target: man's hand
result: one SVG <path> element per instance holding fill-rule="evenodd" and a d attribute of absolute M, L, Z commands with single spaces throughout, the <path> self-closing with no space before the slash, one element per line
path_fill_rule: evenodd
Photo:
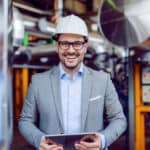
<path fill-rule="evenodd" d="M 101 148 L 101 144 L 100 140 L 101 142 L 100 135 L 98 134 L 94 134 L 96 135 L 87 135 L 82 138 L 81 139 L 81 140 L 75 143 L 75 149 L 78 150 L 98 150 Z"/>
<path fill-rule="evenodd" d="M 49 139 L 50 140 L 46 140 L 44 136 L 41 138 L 40 145 L 40 150 L 63 150 L 63 145 L 57 143 Z"/>

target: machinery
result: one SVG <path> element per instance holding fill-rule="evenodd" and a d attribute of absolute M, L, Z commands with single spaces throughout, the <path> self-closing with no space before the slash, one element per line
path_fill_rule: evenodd
<path fill-rule="evenodd" d="M 106 39 L 114 45 L 116 45 L 120 47 L 124 47 L 126 55 L 127 61 L 127 66 L 126 70 L 128 79 L 128 106 L 129 110 L 128 114 L 129 120 L 128 119 L 129 127 L 128 131 L 129 135 L 129 149 L 131 150 L 135 149 L 136 150 L 140 149 L 143 150 L 145 149 L 145 124 L 144 113 L 150 112 L 150 106 L 145 104 L 145 102 L 149 102 L 150 89 L 149 88 L 149 61 L 150 63 L 149 51 L 150 49 L 145 46 L 143 42 L 150 37 L 150 28 L 149 24 L 150 16 L 150 0 L 127 0 L 129 1 L 123 0 L 104 0 L 101 6 L 99 16 L 99 27 Z M 142 71 L 142 76 L 141 74 Z"/>

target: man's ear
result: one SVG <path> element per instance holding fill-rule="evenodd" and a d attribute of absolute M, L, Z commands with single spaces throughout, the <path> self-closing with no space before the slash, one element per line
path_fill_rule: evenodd
<path fill-rule="evenodd" d="M 56 53 L 58 53 L 58 48 L 59 50 L 58 43 L 58 42 L 56 42 Z"/>
<path fill-rule="evenodd" d="M 87 53 L 88 43 L 85 43 L 84 49 L 84 53 Z"/>

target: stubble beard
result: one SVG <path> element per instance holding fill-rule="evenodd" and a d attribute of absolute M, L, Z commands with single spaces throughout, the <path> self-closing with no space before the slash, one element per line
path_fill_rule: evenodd
<path fill-rule="evenodd" d="M 83 60 L 82 59 L 77 62 L 76 64 L 71 66 L 72 65 L 68 65 L 65 59 L 68 59 L 66 58 L 69 54 L 71 56 L 75 56 L 75 59 L 79 59 L 80 55 L 79 53 L 71 53 L 73 54 L 64 53 L 63 56 L 65 58 L 63 62 L 62 62 L 65 68 L 71 71 L 78 69 L 80 65 Z"/>

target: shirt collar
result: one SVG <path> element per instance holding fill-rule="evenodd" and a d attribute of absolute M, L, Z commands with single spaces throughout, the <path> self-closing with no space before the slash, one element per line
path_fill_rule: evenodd
<path fill-rule="evenodd" d="M 68 76 L 68 73 L 64 71 L 64 70 L 61 63 L 59 63 L 60 77 L 62 79 L 66 76 Z M 82 76 L 83 72 L 83 63 L 81 63 L 80 67 L 76 74 L 74 75 L 81 76 Z"/>

